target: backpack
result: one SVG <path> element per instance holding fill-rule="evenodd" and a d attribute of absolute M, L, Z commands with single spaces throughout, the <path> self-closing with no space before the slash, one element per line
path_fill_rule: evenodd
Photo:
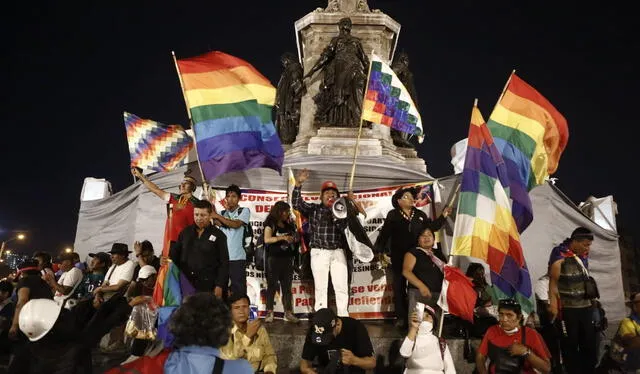
<path fill-rule="evenodd" d="M 251 261 L 253 259 L 255 252 L 255 243 L 254 238 L 253 229 L 250 223 L 244 223 L 242 224 L 243 228 L 243 247 L 245 251 L 247 257 L 247 261 Z M 243 207 L 238 207 L 238 214 L 241 214 L 243 210 Z M 221 215 L 224 216 L 227 211 L 222 209 Z"/>

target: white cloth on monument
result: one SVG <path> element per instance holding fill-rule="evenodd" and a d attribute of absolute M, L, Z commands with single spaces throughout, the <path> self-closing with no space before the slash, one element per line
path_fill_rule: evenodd
<path fill-rule="evenodd" d="M 328 307 L 328 282 L 330 273 L 335 295 L 337 314 L 340 317 L 348 317 L 348 305 L 349 301 L 348 290 L 348 274 L 347 261 L 345 255 L 344 250 L 340 248 L 333 250 L 317 248 L 311 248 L 311 267 L 314 279 L 315 299 L 315 311 Z"/>

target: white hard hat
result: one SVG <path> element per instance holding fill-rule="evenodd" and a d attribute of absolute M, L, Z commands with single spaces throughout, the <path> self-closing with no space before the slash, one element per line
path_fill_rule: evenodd
<path fill-rule="evenodd" d="M 44 337 L 53 327 L 61 311 L 61 306 L 54 301 L 49 299 L 34 299 L 27 302 L 20 311 L 19 320 L 19 329 L 28 337 L 30 341 L 37 341 Z"/>
<path fill-rule="evenodd" d="M 138 276 L 138 280 L 142 279 L 146 279 L 150 277 L 152 275 L 158 273 L 152 265 L 144 265 L 139 271 Z"/>

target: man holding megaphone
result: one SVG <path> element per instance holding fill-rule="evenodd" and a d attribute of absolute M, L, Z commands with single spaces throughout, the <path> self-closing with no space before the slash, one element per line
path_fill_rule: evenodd
<path fill-rule="evenodd" d="M 292 203 L 294 208 L 301 212 L 308 220 L 309 224 L 311 256 L 311 268 L 313 273 L 315 292 L 315 304 L 314 308 L 316 311 L 328 307 L 328 281 L 330 273 L 336 299 L 337 315 L 341 317 L 348 317 L 348 268 L 345 250 L 346 242 L 344 231 L 347 226 L 346 215 L 334 214 L 333 205 L 340 196 L 337 185 L 331 181 L 325 181 L 321 186 L 320 204 L 313 204 L 304 201 L 301 194 L 302 184 L 309 178 L 309 172 L 306 168 L 297 173 L 295 187 L 292 193 Z M 363 212 L 362 206 L 356 203 L 355 205 L 359 212 Z M 349 193 L 349 198 L 353 199 L 353 194 Z"/>

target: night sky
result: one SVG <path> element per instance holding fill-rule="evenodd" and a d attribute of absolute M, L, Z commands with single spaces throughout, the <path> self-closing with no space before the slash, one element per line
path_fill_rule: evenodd
<path fill-rule="evenodd" d="M 149 8 L 129 3 L 121 8 L 109 2 L 77 2 L 12 2 L 4 5 L 0 18 L 2 26 L 2 91 L 0 150 L 5 167 L 0 185 L 0 241 L 15 236 L 15 230 L 29 230 L 29 241 L 10 247 L 30 252 L 36 249 L 57 252 L 74 243 L 81 188 L 85 177 L 107 178 L 117 192 L 132 183 L 122 112 L 126 111 L 162 122 L 187 125 L 186 111 L 170 51 L 174 49 L 179 59 L 217 49 L 249 61 L 276 85 L 281 72 L 279 57 L 285 51 L 296 52 L 293 22 L 316 8 L 327 4 L 326 0 L 189 1 Z M 427 138 L 418 150 L 428 163 L 429 173 L 437 178 L 452 174 L 449 151 L 452 144 L 466 136 L 474 97 L 487 120 L 511 70 L 540 91 L 569 121 L 570 139 L 556 174 L 558 187 L 577 203 L 592 195 L 600 197 L 612 194 L 619 205 L 618 231 L 638 237 L 640 227 L 631 210 L 639 205 L 632 179 L 636 168 L 638 58 L 633 56 L 639 49 L 635 12 L 616 2 L 601 2 L 593 7 L 555 2 L 451 2 L 457 5 L 428 4 L 433 2 L 409 0 L 369 0 L 370 7 L 383 10 L 402 25 L 398 48 L 409 53 Z"/>

